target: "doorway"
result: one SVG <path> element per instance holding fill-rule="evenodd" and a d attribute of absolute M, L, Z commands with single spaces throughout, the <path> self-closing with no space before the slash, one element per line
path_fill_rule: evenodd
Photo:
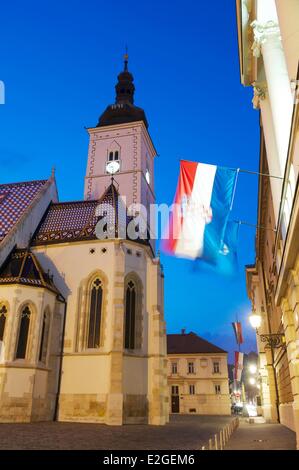
<path fill-rule="evenodd" d="M 171 412 L 174 413 L 178 413 L 180 412 L 180 408 L 179 391 L 179 386 L 174 385 L 171 389 Z"/>

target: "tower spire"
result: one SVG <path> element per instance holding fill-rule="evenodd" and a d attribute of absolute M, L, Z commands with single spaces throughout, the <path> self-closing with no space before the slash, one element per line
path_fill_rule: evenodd
<path fill-rule="evenodd" d="M 118 82 L 115 87 L 116 91 L 116 104 L 124 104 L 128 103 L 134 105 L 134 95 L 135 87 L 133 83 L 134 79 L 132 74 L 128 71 L 128 55 L 126 49 L 126 53 L 124 56 L 124 69 L 118 76 Z"/>
<path fill-rule="evenodd" d="M 143 109 L 134 105 L 134 95 L 135 89 L 134 82 L 134 78 L 128 67 L 128 48 L 126 45 L 123 59 L 124 63 L 122 71 L 118 75 L 115 87 L 116 94 L 115 98 L 115 102 L 113 105 L 109 105 L 99 119 L 97 126 L 98 127 L 115 124 L 125 123 L 139 121 L 143 121 L 146 127 L 148 127 L 148 123 Z"/>

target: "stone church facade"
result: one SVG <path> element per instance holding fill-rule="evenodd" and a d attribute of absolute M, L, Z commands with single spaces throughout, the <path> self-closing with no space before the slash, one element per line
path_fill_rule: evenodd
<path fill-rule="evenodd" d="M 148 131 L 148 125 L 144 111 L 134 105 L 134 83 L 125 58 L 124 70 L 119 74 L 116 89 L 116 102 L 105 109 L 96 127 L 88 129 L 90 137 L 85 185 L 84 201 L 59 202 L 54 174 L 47 180 L 0 185 L 0 422 L 25 422 L 51 420 L 104 423 L 112 425 L 131 423 L 165 424 L 168 420 L 166 333 L 163 308 L 163 271 L 147 227 L 147 238 L 129 237 L 126 229 L 141 202 L 146 208 L 155 201 L 153 162 L 156 152 Z M 114 237 L 98 238 L 96 232 L 97 225 L 105 215 L 107 221 L 104 231 L 114 227 Z M 101 204 L 113 209 L 99 215 L 97 207 Z M 125 208 L 123 221 L 117 216 L 120 205 Z M 136 209 L 126 210 L 132 203 Z"/>

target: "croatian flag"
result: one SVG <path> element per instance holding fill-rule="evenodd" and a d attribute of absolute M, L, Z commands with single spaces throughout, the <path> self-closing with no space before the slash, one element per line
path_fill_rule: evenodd
<path fill-rule="evenodd" d="M 216 265 L 223 250 L 225 233 L 234 193 L 237 171 L 212 165 L 186 161 L 181 161 L 180 175 L 168 229 L 164 237 L 163 247 L 167 252 L 179 257 L 194 259 L 201 258 Z"/>
<path fill-rule="evenodd" d="M 241 380 L 243 368 L 243 362 L 244 354 L 236 351 L 235 354 L 235 362 L 234 375 L 234 379 L 240 382 Z"/>
<path fill-rule="evenodd" d="M 243 340 L 242 327 L 241 322 L 233 322 L 232 324 L 234 331 L 236 339 L 238 345 L 242 344 L 245 341 Z"/>

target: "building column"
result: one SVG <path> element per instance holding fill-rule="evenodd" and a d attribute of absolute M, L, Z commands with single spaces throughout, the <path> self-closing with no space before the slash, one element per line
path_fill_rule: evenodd
<path fill-rule="evenodd" d="M 163 277 L 159 262 L 158 260 L 154 265 L 150 267 L 151 272 L 150 276 L 151 280 L 150 293 L 150 304 L 152 299 L 156 299 L 157 303 L 151 306 L 149 318 L 149 331 L 148 329 L 149 355 L 148 396 L 149 410 L 148 423 L 154 425 L 164 425 L 169 419 L 169 392 L 167 382 L 167 365 L 166 328 L 163 309 Z"/>
<path fill-rule="evenodd" d="M 124 311 L 124 288 L 125 266 L 125 255 L 121 243 L 118 244 L 115 244 L 115 263 L 114 284 L 111 309 L 111 314 L 113 315 L 112 324 L 112 330 L 110 364 L 110 379 L 109 390 L 107 400 L 106 424 L 113 425 L 123 425 L 123 345 Z"/>
<path fill-rule="evenodd" d="M 39 349 L 42 329 L 44 310 L 43 312 L 44 302 L 44 290 L 39 290 L 37 296 L 38 301 L 36 307 L 37 308 L 34 326 L 34 328 L 32 332 L 33 337 L 32 338 L 32 357 L 35 364 L 39 363 L 38 362 L 39 356 Z"/>
<path fill-rule="evenodd" d="M 267 379 L 268 397 L 268 401 L 267 405 L 269 418 L 271 422 L 277 423 L 279 419 L 278 418 L 277 402 L 278 400 L 276 385 L 275 371 L 273 366 L 272 359 L 271 351 L 267 350 L 265 353 L 266 357 L 266 361 L 265 368 L 267 372 Z"/>
<path fill-rule="evenodd" d="M 289 277 L 288 282 L 289 288 L 287 297 L 282 299 L 281 306 L 283 313 L 283 318 L 282 318 L 286 342 L 287 354 L 289 365 L 293 398 L 293 409 L 294 425 L 296 433 L 297 445 L 297 449 L 299 449 L 299 354 L 298 341 L 296 331 L 296 324 L 295 317 L 298 311 L 299 299 L 299 279 L 295 271 L 291 271 Z"/>
<path fill-rule="evenodd" d="M 263 132 L 265 141 L 269 173 L 271 175 L 280 177 L 283 176 L 283 170 L 280 165 L 277 146 L 272 113 L 267 87 L 265 83 L 255 83 L 254 90 L 253 106 L 256 109 L 260 108 L 261 112 Z M 272 196 L 275 219 L 276 224 L 278 223 L 280 202 L 282 190 L 282 180 L 275 178 L 269 178 Z"/>
<path fill-rule="evenodd" d="M 260 350 L 259 355 L 259 371 L 261 379 L 261 390 L 262 406 L 263 416 L 267 422 L 277 422 L 277 413 L 275 404 L 276 396 L 271 400 L 270 390 L 269 383 L 269 377 L 268 368 L 273 367 L 267 364 L 266 354 Z"/>
<path fill-rule="evenodd" d="M 20 304 L 20 299 L 19 297 L 21 293 L 21 289 L 17 287 L 14 291 L 13 301 L 11 307 L 11 311 L 10 309 L 11 314 L 9 315 L 7 327 L 9 332 L 9 340 L 7 345 L 6 358 L 7 361 L 15 361 L 15 354 L 17 345 L 19 326 L 20 317 L 18 309 Z"/>
<path fill-rule="evenodd" d="M 275 0 L 276 4 L 277 13 L 279 20 L 280 29 L 284 48 L 289 76 L 290 81 L 296 80 L 298 67 L 299 53 L 299 4 L 298 0 Z"/>
<path fill-rule="evenodd" d="M 268 318 L 270 313 L 267 308 L 263 307 L 266 305 L 265 290 L 262 271 L 263 271 L 263 267 L 261 263 L 258 263 L 258 275 L 252 287 L 253 300 L 253 304 L 257 310 L 257 311 L 262 312 L 262 324 L 257 335 L 257 347 L 259 355 L 259 362 L 261 370 L 262 382 L 261 386 L 262 388 L 263 408 L 264 418 L 271 422 L 278 422 L 277 400 L 278 401 L 276 382 L 275 372 L 273 364 L 273 359 L 271 350 L 265 348 L 265 344 L 260 341 L 260 334 L 269 334 L 269 322 Z"/>
<path fill-rule="evenodd" d="M 267 12 L 263 12 L 251 25 L 254 32 L 254 43 L 252 47 L 254 56 L 259 58 L 262 53 L 269 96 L 273 118 L 273 124 L 275 132 L 278 153 L 279 163 L 282 172 L 279 176 L 283 176 L 285 166 L 287 157 L 293 108 L 293 100 L 291 87 L 289 79 L 287 67 L 281 40 L 280 31 L 275 10 L 269 10 L 269 16 L 267 16 Z"/>

